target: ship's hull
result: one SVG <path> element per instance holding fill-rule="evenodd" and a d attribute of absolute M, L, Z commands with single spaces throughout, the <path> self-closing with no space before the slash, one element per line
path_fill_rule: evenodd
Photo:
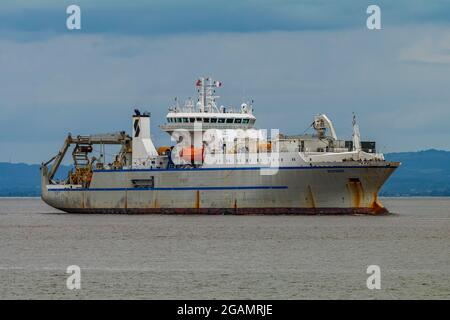
<path fill-rule="evenodd" d="M 152 170 L 115 170 L 95 171 L 89 188 L 57 188 L 47 181 L 45 170 L 42 174 L 42 198 L 46 203 L 65 212 L 80 213 L 123 213 L 182 214 L 361 214 L 382 214 L 388 212 L 378 201 L 377 195 L 380 188 L 399 164 L 386 162 L 381 164 L 371 165 L 311 166 L 281 167 L 276 174 L 270 175 L 262 174 L 260 168 L 250 167 Z M 153 181 L 151 186 L 137 187 L 132 181 Z"/>

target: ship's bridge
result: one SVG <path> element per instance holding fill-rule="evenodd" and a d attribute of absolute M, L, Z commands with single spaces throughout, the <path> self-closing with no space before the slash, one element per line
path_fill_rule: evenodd
<path fill-rule="evenodd" d="M 169 132 L 179 129 L 192 130 L 201 126 L 202 130 L 215 129 L 248 129 L 253 128 L 256 119 L 253 115 L 238 113 L 206 113 L 194 112 L 190 113 L 186 112 L 182 112 L 178 113 L 174 112 L 169 112 L 167 115 L 167 123 L 161 126 L 162 129 Z"/>
<path fill-rule="evenodd" d="M 238 111 L 231 107 L 217 106 L 215 100 L 219 97 L 215 95 L 216 88 L 221 87 L 223 83 L 209 78 L 201 78 L 196 81 L 196 85 L 199 97 L 196 104 L 192 99 L 188 99 L 184 105 L 180 106 L 177 100 L 174 106 L 169 107 L 169 112 L 166 117 L 166 123 L 160 126 L 162 130 L 166 131 L 170 134 L 174 131 L 181 129 L 191 131 L 204 131 L 210 129 L 229 129 L 233 130 L 242 129 L 244 130 L 253 128 L 256 120 L 253 114 L 253 108 L 251 103 L 242 103 Z"/>

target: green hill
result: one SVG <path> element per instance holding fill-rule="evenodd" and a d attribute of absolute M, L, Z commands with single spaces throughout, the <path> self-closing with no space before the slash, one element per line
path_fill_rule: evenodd
<path fill-rule="evenodd" d="M 392 161 L 400 161 L 402 164 L 391 177 L 383 187 L 380 194 L 386 196 L 450 196 L 450 152 L 431 149 L 426 151 L 394 153 L 386 154 L 385 159 Z"/>
<path fill-rule="evenodd" d="M 40 196 L 40 165 L 31 165 L 20 163 L 0 163 L 0 197 L 13 197 L 36 196 Z M 70 170 L 70 166 L 60 166 L 57 178 L 67 176 L 67 172 Z"/>

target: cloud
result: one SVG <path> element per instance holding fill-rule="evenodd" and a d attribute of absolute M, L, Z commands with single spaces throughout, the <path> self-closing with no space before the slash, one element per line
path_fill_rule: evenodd
<path fill-rule="evenodd" d="M 414 64 L 399 58 L 401 52 L 432 34 L 442 33 L 442 28 L 437 27 L 426 30 L 408 27 L 379 32 L 346 30 L 332 31 L 187 34 L 162 37 L 128 36 L 114 37 L 107 34 L 80 35 L 66 34 L 29 42 L 0 39 L 0 91 L 2 116 L 0 120 L 0 161 L 8 161 L 11 153 L 17 161 L 39 162 L 50 157 L 49 150 L 57 151 L 67 133 L 84 134 L 123 130 L 131 131 L 130 115 L 135 105 L 152 112 L 152 133 L 157 144 L 168 143 L 167 135 L 156 126 L 163 122 L 168 107 L 176 95 L 182 100 L 195 94 L 194 79 L 202 75 L 210 75 L 225 83 L 219 93 L 219 104 L 238 106 L 242 100 L 254 98 L 258 126 L 262 128 L 280 128 L 282 132 L 294 134 L 303 132 L 316 113 L 326 113 L 334 120 L 338 136 L 349 138 L 351 134 L 351 113 L 356 112 L 361 128 L 363 139 L 373 139 L 387 148 L 383 151 L 406 151 L 432 147 L 447 149 L 450 136 L 450 122 L 447 105 L 450 98 L 448 69 L 426 64 Z M 424 139 L 425 131 L 434 133 L 434 139 Z M 433 124 L 433 117 L 439 117 L 439 126 Z"/>
<path fill-rule="evenodd" d="M 175 0 L 160 0 L 146 1 L 142 0 L 126 1 L 113 0 L 102 1 L 79 0 L 75 2 L 82 8 L 82 30 L 76 32 L 84 34 L 101 33 L 131 35 L 162 36 L 172 34 L 226 33 L 234 32 L 245 33 L 280 31 L 303 31 L 320 30 L 363 29 L 367 18 L 366 7 L 374 1 L 362 0 L 343 0 L 339 1 L 327 0 L 290 0 L 286 1 L 274 0 L 230 0 L 226 1 L 194 0 L 187 1 Z M 66 15 L 66 7 L 74 1 L 43 1 L 7 0 L 2 6 L 0 17 L 0 27 L 5 37 L 9 31 L 52 34 L 68 32 L 65 25 Z M 406 24 L 450 23 L 450 3 L 445 1 L 407 0 L 379 0 L 375 3 L 381 7 L 383 29 Z"/>
<path fill-rule="evenodd" d="M 448 29 L 437 33 L 430 33 L 425 37 L 420 37 L 417 41 L 407 48 L 404 49 L 400 54 L 400 59 L 404 61 L 419 63 L 450 65 L 450 30 Z"/>
<path fill-rule="evenodd" d="M 287 0 L 232 0 L 226 1 L 196 0 L 75 1 L 82 7 L 82 31 L 66 30 L 66 7 L 74 1 L 44 0 L 40 1 L 3 0 L 0 15 L 0 108 L 0 161 L 8 161 L 10 154 L 17 155 L 17 161 L 38 162 L 49 157 L 49 150 L 57 150 L 67 132 L 84 134 L 129 129 L 131 112 L 135 105 L 153 112 L 153 136 L 158 143 L 166 143 L 168 139 L 156 126 L 163 121 L 168 106 L 176 95 L 183 99 L 195 95 L 193 81 L 197 76 L 210 75 L 224 82 L 220 103 L 237 106 L 242 100 L 254 99 L 259 128 L 279 128 L 286 133 L 301 133 L 316 113 L 327 113 L 334 121 L 339 135 L 349 137 L 351 133 L 351 113 L 357 113 L 364 139 L 373 139 L 386 146 L 386 150 L 405 151 L 431 147 L 448 149 L 450 121 L 448 112 L 450 48 L 450 2 L 418 0 L 380 0 L 375 3 L 381 7 L 382 31 L 366 30 L 366 9 L 372 0 Z"/>

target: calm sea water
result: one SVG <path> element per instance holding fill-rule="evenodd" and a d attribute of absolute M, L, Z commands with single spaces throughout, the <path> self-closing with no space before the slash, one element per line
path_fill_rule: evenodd
<path fill-rule="evenodd" d="M 382 201 L 394 214 L 387 216 L 234 216 L 90 215 L 62 214 L 42 203 L 40 199 L 10 199 L 0 199 L 0 298 L 47 299 L 91 299 L 96 298 L 143 299 L 252 299 L 315 299 L 319 298 L 346 299 L 360 298 L 367 299 L 450 299 L 450 198 L 387 198 Z M 81 289 L 71 291 L 66 288 L 66 267 L 77 264 L 81 269 Z M 367 265 L 378 265 L 381 269 L 381 290 L 367 290 Z"/>

